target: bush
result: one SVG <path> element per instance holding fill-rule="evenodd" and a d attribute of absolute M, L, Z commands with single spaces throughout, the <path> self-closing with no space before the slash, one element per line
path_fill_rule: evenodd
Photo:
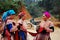
<path fill-rule="evenodd" d="M 20 4 L 19 6 L 18 1 L 17 2 L 13 1 L 5 0 L 6 1 L 1 1 L 0 4 L 0 13 L 1 13 L 10 9 L 12 9 L 16 11 L 17 13 L 19 8 L 20 8 Z"/>

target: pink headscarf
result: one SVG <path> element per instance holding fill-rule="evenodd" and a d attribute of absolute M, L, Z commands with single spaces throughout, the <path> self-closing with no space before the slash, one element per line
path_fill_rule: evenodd
<path fill-rule="evenodd" d="M 43 13 L 47 18 L 50 18 L 51 16 L 49 12 L 47 11 Z"/>

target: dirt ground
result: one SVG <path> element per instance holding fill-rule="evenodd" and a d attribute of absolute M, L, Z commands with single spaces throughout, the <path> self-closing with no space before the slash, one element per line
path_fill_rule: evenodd
<path fill-rule="evenodd" d="M 60 40 L 60 29 L 59 28 L 55 28 L 55 30 L 52 34 L 51 32 L 51 39 L 54 40 Z"/>

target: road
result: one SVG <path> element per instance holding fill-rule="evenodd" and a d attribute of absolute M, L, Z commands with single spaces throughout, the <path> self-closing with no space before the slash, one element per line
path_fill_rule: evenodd
<path fill-rule="evenodd" d="M 55 30 L 52 34 L 51 32 L 51 39 L 54 40 L 60 40 L 60 29 L 59 28 L 55 28 Z"/>

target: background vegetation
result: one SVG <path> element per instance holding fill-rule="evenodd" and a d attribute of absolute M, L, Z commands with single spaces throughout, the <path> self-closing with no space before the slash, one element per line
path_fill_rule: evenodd
<path fill-rule="evenodd" d="M 17 12 L 15 13 L 18 13 L 18 11 L 21 7 L 21 4 L 23 4 L 30 13 L 32 16 L 33 17 L 35 18 L 41 16 L 43 11 L 49 11 L 52 15 L 60 20 L 60 0 L 0 0 L 0 14 L 6 11 L 6 10 L 13 9 Z"/>

